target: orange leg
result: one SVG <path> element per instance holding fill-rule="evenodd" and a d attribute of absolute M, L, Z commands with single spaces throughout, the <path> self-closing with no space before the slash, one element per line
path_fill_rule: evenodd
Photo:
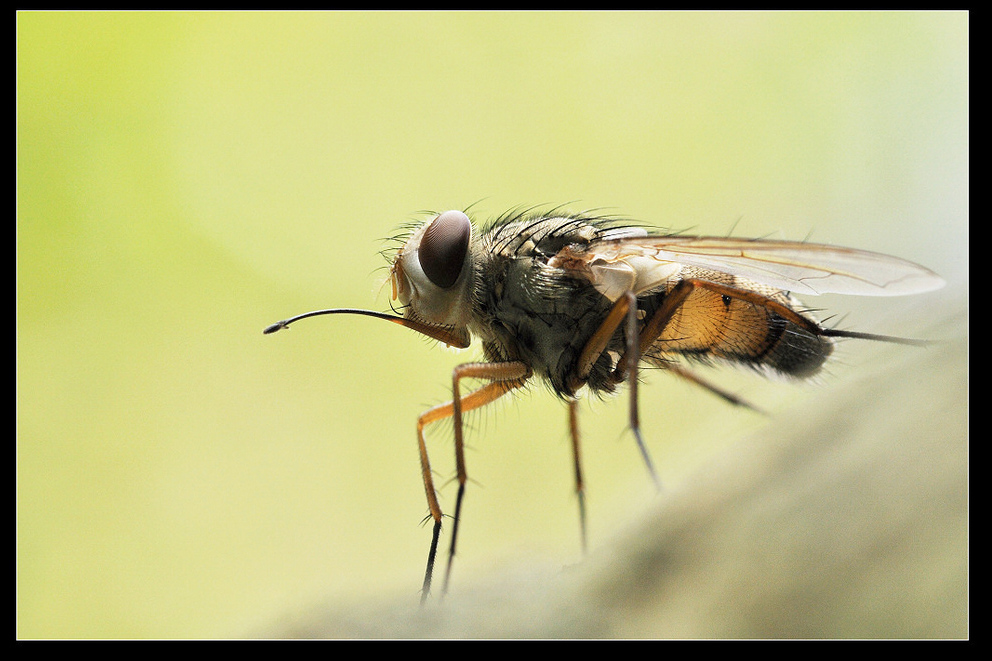
<path fill-rule="evenodd" d="M 459 486 L 451 542 L 443 592 L 447 591 L 447 584 L 456 547 L 458 523 L 467 475 L 465 467 L 462 417 L 462 413 L 489 404 L 508 392 L 522 386 L 531 374 L 530 368 L 523 363 L 515 361 L 502 363 L 469 363 L 458 366 L 453 372 L 453 401 L 429 409 L 418 418 L 417 428 L 418 442 L 423 477 L 430 515 L 435 521 L 421 598 L 422 604 L 430 592 L 433 570 L 443 514 L 437 500 L 423 430 L 429 424 L 452 416 L 454 422 L 455 436 L 456 470 Z M 459 383 L 462 378 L 489 379 L 490 383 L 462 397 Z"/>

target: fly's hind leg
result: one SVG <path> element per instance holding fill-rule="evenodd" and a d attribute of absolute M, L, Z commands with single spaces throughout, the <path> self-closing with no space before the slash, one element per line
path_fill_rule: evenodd
<path fill-rule="evenodd" d="M 422 472 L 430 516 L 434 521 L 433 531 L 421 597 L 421 604 L 425 601 L 430 592 L 443 514 L 438 502 L 424 436 L 424 429 L 429 424 L 452 416 L 454 422 L 456 465 L 457 478 L 459 483 L 448 561 L 442 595 L 446 590 L 456 546 L 458 523 L 467 475 L 465 467 L 462 417 L 462 413 L 489 404 L 508 392 L 522 386 L 532 373 L 524 363 L 514 361 L 501 363 L 468 363 L 456 367 L 453 373 L 453 400 L 430 409 L 418 418 L 417 429 L 418 443 Z M 490 383 L 462 397 L 459 383 L 462 378 L 489 379 Z"/>
<path fill-rule="evenodd" d="M 814 321 L 800 314 L 786 305 L 755 292 L 701 279 L 684 279 L 677 283 L 667 294 L 659 307 L 639 330 L 637 321 L 636 296 L 630 291 L 618 300 L 603 326 L 594 336 L 590 344 L 597 343 L 589 350 L 602 352 L 612 334 L 622 321 L 621 316 L 625 315 L 627 323 L 625 353 L 617 363 L 613 375 L 617 383 L 627 378 L 630 390 L 630 425 L 649 470 L 657 486 L 658 481 L 640 433 L 637 402 L 637 369 L 640 358 L 660 337 L 675 314 L 696 289 L 706 289 L 727 297 L 739 299 L 764 308 L 816 336 L 858 338 L 912 344 L 922 344 L 918 341 L 879 335 L 824 328 Z M 744 400 L 713 385 L 678 366 L 669 367 L 674 373 L 709 390 L 732 404 L 759 410 Z M 582 355 L 590 369 L 597 356 Z"/>
<path fill-rule="evenodd" d="M 612 375 L 613 380 L 618 383 L 627 378 L 629 390 L 629 426 L 634 436 L 643 459 L 655 485 L 660 489 L 660 482 L 641 434 L 638 409 L 637 378 L 637 366 L 644 343 L 643 338 L 639 339 L 637 298 L 633 292 L 628 291 L 616 301 L 606 318 L 587 343 L 579 357 L 575 376 L 572 383 L 576 389 L 586 381 L 596 361 L 606 348 L 610 340 L 621 324 L 626 323 L 626 340 L 627 344 L 624 355 L 617 364 Z"/>
<path fill-rule="evenodd" d="M 624 353 L 617 362 L 611 376 L 613 383 L 628 382 L 630 393 L 629 424 L 646 465 L 656 486 L 660 488 L 660 483 L 641 435 L 638 408 L 638 386 L 637 371 L 640 358 L 662 335 L 670 321 L 695 289 L 706 289 L 727 297 L 739 299 L 764 308 L 816 336 L 855 338 L 915 345 L 926 345 L 923 341 L 888 336 L 826 328 L 779 302 L 755 292 L 701 279 L 685 279 L 680 281 L 666 294 L 662 303 L 647 322 L 639 328 L 637 297 L 631 290 L 618 298 L 606 318 L 587 343 L 579 357 L 575 373 L 569 385 L 576 390 L 585 383 L 595 363 L 605 350 L 617 329 L 626 322 L 626 345 Z M 709 390 L 732 404 L 759 410 L 741 398 L 717 387 L 675 364 L 669 367 L 674 373 Z M 577 435 L 573 432 L 577 458 Z"/>
<path fill-rule="evenodd" d="M 663 331 L 668 321 L 689 294 L 689 290 L 673 297 L 669 306 L 658 310 L 643 331 L 638 328 L 638 311 L 636 294 L 629 291 L 617 299 L 607 316 L 586 344 L 579 357 L 574 375 L 569 385 L 574 391 L 579 389 L 587 380 L 593 366 L 605 350 L 616 331 L 622 324 L 626 323 L 626 345 L 624 354 L 617 363 L 612 374 L 612 380 L 617 383 L 627 380 L 629 389 L 629 425 L 643 459 L 656 488 L 660 489 L 660 481 L 643 439 L 639 419 L 637 371 L 640 355 L 654 343 Z M 586 529 L 584 495 L 584 487 L 581 470 L 577 418 L 577 400 L 569 399 L 570 430 L 572 439 L 577 492 L 580 514 L 580 530 L 584 550 L 586 543 Z M 676 373 L 709 389 L 734 404 L 746 406 L 750 405 L 733 395 L 715 387 L 676 366 L 672 366 Z"/>
<path fill-rule="evenodd" d="M 626 351 L 615 367 L 615 374 L 618 380 L 622 379 L 624 372 L 627 376 L 629 392 L 629 426 L 633 434 L 646 466 L 651 476 L 656 488 L 660 490 L 661 484 L 642 435 L 639 419 L 638 394 L 638 367 L 644 344 L 644 338 L 638 328 L 638 311 L 635 293 L 627 292 L 625 297 L 628 301 L 626 313 Z"/>
<path fill-rule="evenodd" d="M 708 288 L 722 294 L 748 301 L 767 308 L 787 319 L 817 334 L 829 334 L 815 323 L 782 304 L 756 293 L 702 280 L 686 279 L 679 282 L 665 297 L 660 306 L 642 328 L 638 327 L 636 297 L 633 292 L 628 292 L 619 300 L 607 320 L 612 320 L 614 331 L 621 321 L 619 315 L 622 308 L 627 323 L 625 352 L 618 361 L 613 373 L 614 381 L 619 382 L 626 378 L 629 384 L 630 396 L 629 423 L 647 467 L 656 486 L 660 488 L 660 482 L 649 455 L 640 430 L 638 403 L 638 381 L 637 374 L 640 358 L 660 337 L 676 312 L 696 288 Z M 755 408 L 744 400 L 713 385 L 678 366 L 671 366 L 675 373 L 709 390 L 732 404 Z"/>
<path fill-rule="evenodd" d="M 790 309 L 760 295 L 703 281 L 687 279 L 679 282 L 666 296 L 662 304 L 643 327 L 639 328 L 637 296 L 629 290 L 617 300 L 603 322 L 587 343 L 579 357 L 575 377 L 572 384 L 576 389 L 584 383 L 596 362 L 621 324 L 626 323 L 626 344 L 624 353 L 618 361 L 612 374 L 612 380 L 617 383 L 627 380 L 629 391 L 629 425 L 646 466 L 656 487 L 660 489 L 660 481 L 644 441 L 640 426 L 638 400 L 638 367 L 640 358 L 662 334 L 671 319 L 695 288 L 711 285 L 721 293 L 764 305 L 791 321 L 805 327 L 812 326 L 821 331 L 819 326 Z M 677 374 L 706 388 L 735 405 L 750 406 L 747 402 L 708 383 L 677 366 L 672 367 Z"/>

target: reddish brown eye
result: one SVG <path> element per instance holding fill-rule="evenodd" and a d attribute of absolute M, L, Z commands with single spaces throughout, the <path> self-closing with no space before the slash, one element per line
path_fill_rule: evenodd
<path fill-rule="evenodd" d="M 460 211 L 454 210 L 442 213 L 430 223 L 423 236 L 418 251 L 419 261 L 424 272 L 433 284 L 443 289 L 448 288 L 455 284 L 461 271 L 467 254 L 471 233 L 471 224 L 467 216 Z"/>

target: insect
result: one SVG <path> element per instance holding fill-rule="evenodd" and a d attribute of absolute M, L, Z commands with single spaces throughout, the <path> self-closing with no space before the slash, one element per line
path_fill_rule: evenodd
<path fill-rule="evenodd" d="M 507 212 L 478 229 L 465 211 L 440 212 L 410 232 L 394 255 L 390 270 L 394 314 L 347 308 L 312 311 L 271 325 L 263 331 L 270 334 L 306 317 L 329 314 L 358 314 L 388 320 L 456 348 L 468 348 L 473 338 L 480 339 L 485 360 L 457 365 L 452 374 L 452 400 L 425 411 L 417 420 L 416 433 L 428 509 L 433 528 L 421 598 L 430 595 L 443 516 L 436 494 L 424 433 L 426 426 L 451 418 L 454 426 L 454 446 L 458 487 L 442 593 L 447 592 L 467 478 L 462 414 L 499 399 L 537 377 L 568 405 L 582 541 L 585 546 L 585 517 L 576 404 L 581 392 L 610 393 L 625 383 L 629 390 L 629 426 L 652 479 L 659 483 L 640 430 L 637 389 L 639 364 L 661 368 L 705 387 L 733 404 L 747 404 L 698 376 L 685 366 L 693 361 L 738 363 L 801 379 L 815 374 L 830 356 L 836 337 L 916 344 L 922 341 L 824 327 L 792 295 L 834 293 L 869 296 L 889 296 L 919 293 L 942 287 L 943 279 L 922 266 L 882 254 L 814 243 L 658 234 L 632 223 L 591 213 L 572 213 L 559 208 L 544 212 L 532 209 Z M 485 385 L 463 393 L 464 379 L 482 380 Z"/>

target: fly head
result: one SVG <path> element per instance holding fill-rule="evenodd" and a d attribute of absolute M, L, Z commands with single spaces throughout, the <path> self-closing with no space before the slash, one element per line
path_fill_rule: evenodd
<path fill-rule="evenodd" d="M 467 215 L 459 210 L 450 210 L 440 214 L 413 232 L 396 257 L 390 273 L 394 297 L 402 306 L 404 316 L 427 324 L 446 328 L 458 335 L 467 336 L 472 313 L 472 299 L 475 276 L 473 253 L 471 249 L 473 227 Z"/>

